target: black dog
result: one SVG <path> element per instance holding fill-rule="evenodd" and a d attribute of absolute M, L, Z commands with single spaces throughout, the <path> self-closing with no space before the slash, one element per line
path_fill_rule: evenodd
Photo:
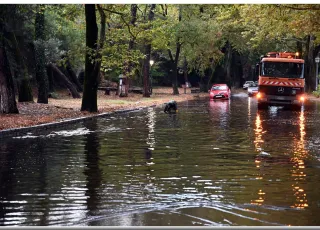
<path fill-rule="evenodd" d="M 177 110 L 177 105 L 176 101 L 172 100 L 168 102 L 165 107 L 164 110 L 165 113 L 176 113 L 178 109 Z"/>

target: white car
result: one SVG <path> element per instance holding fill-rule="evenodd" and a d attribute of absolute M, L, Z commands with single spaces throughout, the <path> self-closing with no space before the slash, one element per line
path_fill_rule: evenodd
<path fill-rule="evenodd" d="M 246 81 L 243 86 L 243 89 L 247 89 L 250 85 L 254 85 L 254 81 Z"/>
<path fill-rule="evenodd" d="M 250 85 L 247 90 L 248 92 L 248 96 L 250 97 L 256 95 L 258 92 L 258 86 L 254 84 L 255 85 Z"/>

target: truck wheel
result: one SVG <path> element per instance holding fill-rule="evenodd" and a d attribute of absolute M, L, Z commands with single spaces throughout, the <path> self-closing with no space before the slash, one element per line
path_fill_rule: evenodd
<path fill-rule="evenodd" d="M 258 110 L 264 110 L 268 109 L 268 104 L 264 103 L 258 103 Z"/>
<path fill-rule="evenodd" d="M 292 105 L 291 108 L 292 110 L 299 111 L 301 110 L 302 105 Z"/>

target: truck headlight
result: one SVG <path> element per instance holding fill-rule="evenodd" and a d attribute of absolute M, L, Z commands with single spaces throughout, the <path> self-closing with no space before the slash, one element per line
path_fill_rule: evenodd
<path fill-rule="evenodd" d="M 263 97 L 263 93 L 259 92 L 258 92 L 256 96 L 258 99 L 259 99 Z"/>

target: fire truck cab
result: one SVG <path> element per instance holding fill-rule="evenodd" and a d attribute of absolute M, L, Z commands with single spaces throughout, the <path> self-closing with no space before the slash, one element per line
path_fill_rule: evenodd
<path fill-rule="evenodd" d="M 258 92 L 257 96 L 258 104 L 258 109 L 266 109 L 270 105 L 274 105 L 287 106 L 299 108 L 303 105 L 305 98 L 304 91 L 305 93 L 304 65 L 304 60 L 298 58 L 300 53 L 276 52 L 270 52 L 261 58 L 259 65 L 259 71 Z"/>

